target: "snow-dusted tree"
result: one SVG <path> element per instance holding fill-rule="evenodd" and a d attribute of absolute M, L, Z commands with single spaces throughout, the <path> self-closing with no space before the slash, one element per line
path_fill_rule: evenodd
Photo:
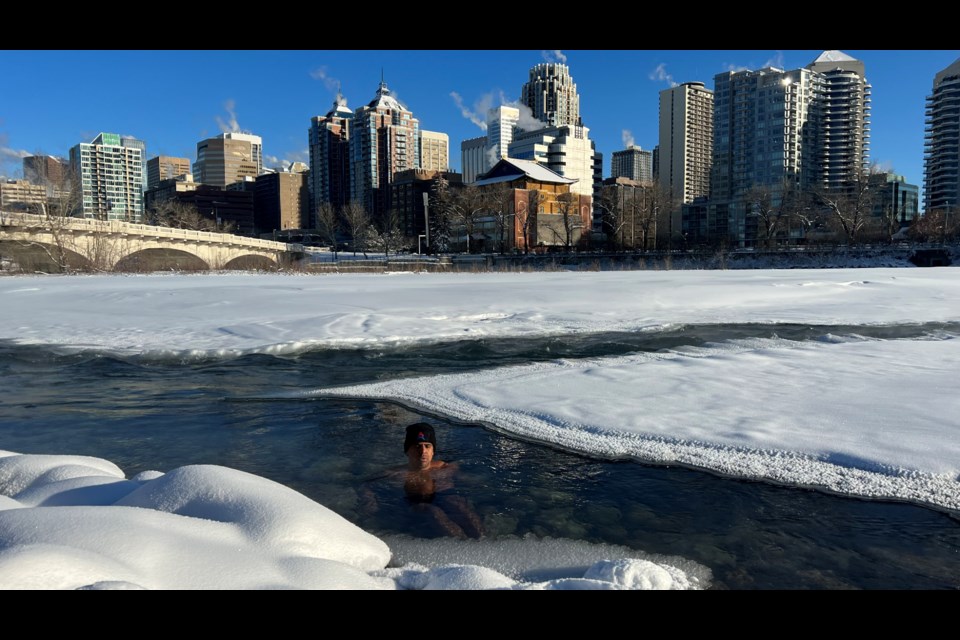
<path fill-rule="evenodd" d="M 395 208 L 391 208 L 372 226 L 373 234 L 373 239 L 377 248 L 383 251 L 387 259 L 392 249 L 395 253 L 408 239 L 403 236 L 401 229 L 401 220 L 399 214 Z"/>
<path fill-rule="evenodd" d="M 433 180 L 430 190 L 429 199 L 428 225 L 429 244 L 432 251 L 439 253 L 448 252 L 450 243 L 452 208 L 455 195 L 449 181 L 441 171 Z"/>

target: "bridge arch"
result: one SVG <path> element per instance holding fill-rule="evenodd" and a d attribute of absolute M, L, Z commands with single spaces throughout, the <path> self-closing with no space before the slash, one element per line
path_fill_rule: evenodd
<path fill-rule="evenodd" d="M 93 264 L 87 257 L 69 248 L 51 243 L 36 241 L 8 240 L 0 239 L 0 258 L 9 259 L 16 264 L 21 271 L 40 273 L 56 273 L 74 271 L 85 271 L 92 270 Z"/>
<path fill-rule="evenodd" d="M 277 261 L 262 255 L 254 254 L 248 254 L 234 257 L 222 267 L 226 270 L 272 270 L 278 267 Z"/>
<path fill-rule="evenodd" d="M 193 253 L 182 249 L 164 248 L 147 248 L 132 252 L 120 258 L 113 267 L 114 272 L 127 272 L 176 271 L 202 271 L 209 270 L 209 264 Z"/>

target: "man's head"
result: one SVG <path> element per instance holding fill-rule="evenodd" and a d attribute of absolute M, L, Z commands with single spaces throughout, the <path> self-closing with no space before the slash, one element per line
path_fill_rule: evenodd
<path fill-rule="evenodd" d="M 436 439 L 433 427 L 425 423 L 417 423 L 407 427 L 404 445 L 404 451 L 408 458 L 410 468 L 424 470 L 431 467 L 435 450 Z"/>
<path fill-rule="evenodd" d="M 410 447 L 420 443 L 429 443 L 436 448 L 436 438 L 434 430 L 432 426 L 426 423 L 421 422 L 409 425 L 406 429 L 406 434 L 404 442 L 404 452 L 406 453 Z"/>

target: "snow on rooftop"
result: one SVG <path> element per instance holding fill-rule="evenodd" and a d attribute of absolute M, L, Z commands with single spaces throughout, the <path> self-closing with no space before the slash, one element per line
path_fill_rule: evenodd
<path fill-rule="evenodd" d="M 815 63 L 824 62 L 845 62 L 856 61 L 858 60 L 839 50 L 826 50 L 814 61 Z"/>
<path fill-rule="evenodd" d="M 536 181 L 547 183 L 560 184 L 573 184 L 578 180 L 565 177 L 537 162 L 533 161 L 510 158 L 502 158 L 499 162 L 516 168 L 519 173 L 500 176 L 478 180 L 474 184 L 478 186 L 499 182 L 517 179 L 520 175 L 525 175 Z"/>

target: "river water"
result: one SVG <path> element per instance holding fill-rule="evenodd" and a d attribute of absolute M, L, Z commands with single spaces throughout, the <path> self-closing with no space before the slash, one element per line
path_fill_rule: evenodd
<path fill-rule="evenodd" d="M 129 476 L 148 469 L 163 471 L 187 464 L 219 464 L 254 473 L 290 486 L 384 539 L 445 535 L 406 504 L 401 492 L 384 479 L 385 472 L 403 464 L 403 427 L 421 419 L 436 425 L 439 459 L 458 462 L 460 470 L 454 492 L 466 500 L 483 524 L 488 541 L 560 539 L 623 546 L 643 552 L 686 558 L 710 569 L 713 589 L 805 588 L 959 588 L 960 584 L 960 516 L 911 505 L 837 497 L 814 491 L 720 477 L 687 469 L 591 459 L 503 436 L 476 425 L 458 424 L 388 403 L 297 396 L 298 391 L 413 376 L 459 372 L 542 360 L 617 355 L 753 337 L 814 340 L 823 336 L 852 334 L 891 339 L 959 329 L 954 324 L 875 327 L 719 325 L 674 328 L 670 331 L 582 335 L 535 339 L 477 340 L 416 347 L 364 349 L 318 349 L 291 356 L 252 355 L 229 359 L 197 357 L 185 360 L 113 356 L 96 352 L 60 352 L 46 348 L 0 344 L 0 448 L 16 452 L 89 455 L 112 460 Z"/>

